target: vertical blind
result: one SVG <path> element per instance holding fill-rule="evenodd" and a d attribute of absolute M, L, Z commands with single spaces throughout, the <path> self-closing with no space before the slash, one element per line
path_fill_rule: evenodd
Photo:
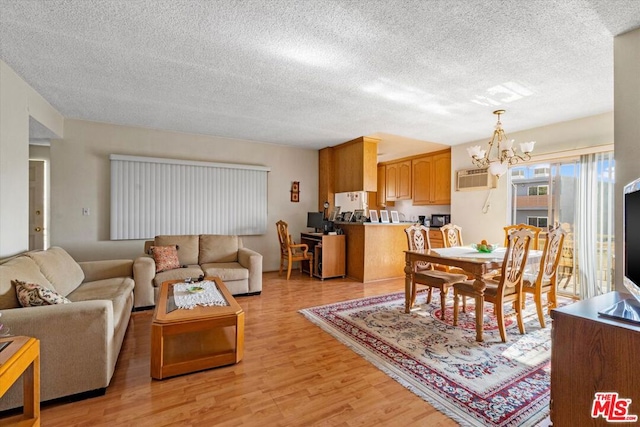
<path fill-rule="evenodd" d="M 266 233 L 267 219 L 267 174 L 271 168 L 260 166 L 189 161 L 111 154 L 110 158 L 111 166 L 111 203 L 110 234 L 111 240 L 146 239 L 165 234 L 206 234 L 251 235 Z"/>

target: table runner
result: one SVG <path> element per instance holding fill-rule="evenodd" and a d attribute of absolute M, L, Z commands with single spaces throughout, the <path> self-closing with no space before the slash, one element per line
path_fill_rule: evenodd
<path fill-rule="evenodd" d="M 191 283 L 181 283 L 175 284 L 173 290 L 175 303 L 178 308 L 185 309 L 193 309 L 196 305 L 205 306 L 228 306 L 228 303 L 216 286 L 214 281 L 206 281 Z M 192 287 L 199 287 L 203 288 L 203 291 L 194 293 L 187 290 Z"/>

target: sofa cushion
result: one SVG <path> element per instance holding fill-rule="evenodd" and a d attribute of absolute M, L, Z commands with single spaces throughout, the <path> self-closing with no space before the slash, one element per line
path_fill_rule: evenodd
<path fill-rule="evenodd" d="M 185 268 L 181 268 L 172 270 L 165 271 L 157 274 L 154 278 L 154 286 L 159 287 L 161 286 L 163 282 L 173 280 L 183 280 L 189 277 L 196 279 L 200 276 L 204 274 L 202 269 L 197 265 L 190 265 Z"/>
<path fill-rule="evenodd" d="M 199 239 L 199 235 L 160 235 L 155 237 L 155 246 L 161 246 L 178 245 L 178 256 L 180 265 L 198 264 Z"/>
<path fill-rule="evenodd" d="M 151 252 L 153 257 L 156 265 L 156 273 L 168 270 L 176 269 L 181 267 L 178 256 L 177 249 L 176 245 L 172 245 L 168 246 L 151 246 Z"/>
<path fill-rule="evenodd" d="M 0 309 L 8 309 L 21 307 L 16 294 L 15 287 L 11 281 L 18 280 L 31 283 L 37 283 L 48 289 L 54 289 L 51 284 L 40 271 L 35 261 L 28 257 L 24 256 L 19 256 L 0 265 Z"/>
<path fill-rule="evenodd" d="M 119 321 L 128 321 L 129 316 L 125 316 L 123 310 L 129 310 L 127 303 L 128 299 L 130 298 L 134 288 L 134 282 L 132 278 L 126 277 L 114 278 L 99 280 L 84 283 L 67 296 L 72 302 L 98 300 L 108 300 L 112 302 L 113 311 L 114 327 L 117 331 L 120 328 Z"/>
<path fill-rule="evenodd" d="M 200 238 L 199 264 L 222 262 L 234 262 L 238 260 L 238 251 L 241 246 L 240 236 L 230 235 L 201 235 Z"/>
<path fill-rule="evenodd" d="M 236 262 L 229 262 L 227 263 L 211 263 L 203 264 L 202 268 L 206 277 L 218 277 L 223 281 L 230 281 L 248 279 L 249 277 L 249 270 L 245 268 Z"/>
<path fill-rule="evenodd" d="M 64 296 L 66 296 L 79 286 L 84 279 L 84 273 L 76 261 L 63 249 L 59 247 L 52 247 L 44 251 L 36 251 L 25 254 L 35 261 L 43 275 L 48 279 L 54 290 Z"/>
<path fill-rule="evenodd" d="M 71 301 L 54 291 L 46 288 L 38 284 L 25 282 L 18 280 L 14 280 L 13 282 L 18 300 L 23 307 L 30 307 L 51 305 L 60 304 L 71 303 Z"/>
<path fill-rule="evenodd" d="M 53 289 L 53 287 L 40 271 L 35 261 L 28 257 L 24 256 L 18 256 L 0 265 L 0 310 L 11 308 L 16 308 L 21 307 L 16 291 L 15 286 L 11 282 L 14 280 L 21 280 L 25 282 L 38 283 L 48 289 Z"/>

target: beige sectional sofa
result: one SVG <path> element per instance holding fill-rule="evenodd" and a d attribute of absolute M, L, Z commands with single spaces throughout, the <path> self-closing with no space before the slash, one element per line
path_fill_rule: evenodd
<path fill-rule="evenodd" d="M 225 285 L 233 295 L 252 294 L 259 294 L 262 289 L 262 255 L 248 248 L 243 247 L 242 238 L 234 235 L 218 235 L 205 234 L 201 235 L 164 235 L 156 236 L 154 240 L 145 243 L 145 255 L 136 259 L 133 268 L 136 287 L 139 291 L 136 295 L 136 308 L 155 305 L 161 285 L 164 281 L 173 280 L 183 280 L 189 277 L 196 279 L 201 276 L 216 276 L 221 278 Z M 156 263 L 149 249 L 153 246 L 170 246 L 176 244 L 180 267 L 162 272 L 156 272 Z"/>
<path fill-rule="evenodd" d="M 62 248 L 54 247 L 44 251 L 29 252 L 5 261 L 0 265 L 0 321 L 8 327 L 12 335 L 23 335 L 38 338 L 41 344 L 41 402 L 86 392 L 104 392 L 112 377 L 134 303 L 133 260 L 117 260 L 77 262 Z M 71 303 L 31 307 L 22 307 L 17 299 L 13 280 L 39 284 L 66 297 Z M 22 406 L 22 379 L 0 399 L 0 411 Z"/>

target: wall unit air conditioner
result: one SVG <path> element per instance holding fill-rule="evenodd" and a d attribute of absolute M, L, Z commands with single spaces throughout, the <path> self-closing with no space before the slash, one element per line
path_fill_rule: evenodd
<path fill-rule="evenodd" d="M 483 169 L 474 169 L 457 171 L 456 188 L 457 191 L 470 191 L 488 189 L 496 188 L 497 184 L 497 178 L 493 175 L 489 173 L 487 168 Z"/>

